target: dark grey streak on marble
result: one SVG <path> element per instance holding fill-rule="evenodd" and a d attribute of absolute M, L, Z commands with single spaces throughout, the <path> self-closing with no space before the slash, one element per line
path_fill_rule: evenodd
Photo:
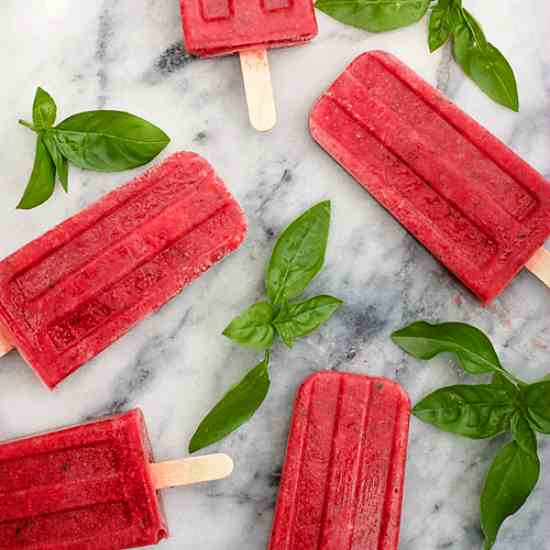
<path fill-rule="evenodd" d="M 97 71 L 97 76 L 99 83 L 99 88 L 100 92 L 98 98 L 98 104 L 99 108 L 103 108 L 106 104 L 107 100 L 106 90 L 108 85 L 109 80 L 106 68 L 106 63 L 109 43 L 113 36 L 113 21 L 109 7 L 104 7 L 99 17 L 99 24 L 95 57 L 99 63 L 99 67 Z"/>
<path fill-rule="evenodd" d="M 436 76 L 436 87 L 444 94 L 448 95 L 451 76 L 451 63 L 454 62 L 452 56 L 450 44 L 446 44 L 442 50 L 443 54 L 440 62 L 437 69 Z"/>
<path fill-rule="evenodd" d="M 179 41 L 166 48 L 155 60 L 150 68 L 144 73 L 144 80 L 148 83 L 152 85 L 156 84 L 173 73 L 178 71 L 184 68 L 195 60 L 196 58 L 187 52 L 184 47 L 183 42 Z"/>

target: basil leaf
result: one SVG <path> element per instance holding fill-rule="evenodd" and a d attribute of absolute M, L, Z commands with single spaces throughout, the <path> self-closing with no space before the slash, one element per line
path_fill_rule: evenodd
<path fill-rule="evenodd" d="M 520 392 L 517 386 L 509 380 L 499 372 L 496 372 L 492 378 L 491 385 L 501 387 L 506 390 L 517 399 L 519 399 Z"/>
<path fill-rule="evenodd" d="M 316 330 L 331 317 L 336 310 L 343 302 L 336 298 L 326 295 L 320 295 L 299 303 L 285 305 L 280 311 L 273 323 L 278 333 L 286 345 L 291 349 L 296 338 L 307 336 Z"/>
<path fill-rule="evenodd" d="M 429 44 L 430 52 L 434 52 L 446 43 L 449 39 L 456 25 L 460 23 L 460 14 L 459 9 L 461 6 L 461 0 L 440 0 L 432 10 L 429 22 Z"/>
<path fill-rule="evenodd" d="M 160 153 L 170 141 L 168 136 L 160 129 L 141 118 L 125 112 L 104 110 L 79 113 L 71 116 L 49 131 L 62 155 L 75 165 L 83 169 L 105 172 L 121 171 L 137 167 L 147 163 Z"/>
<path fill-rule="evenodd" d="M 528 420 L 520 410 L 516 410 L 511 419 L 511 429 L 514 439 L 521 449 L 527 453 L 531 453 L 537 456 L 537 443 L 536 434 L 530 426 Z"/>
<path fill-rule="evenodd" d="M 55 185 L 55 166 L 40 135 L 37 139 L 36 151 L 33 169 L 24 194 L 20 202 L 17 207 L 19 209 L 32 209 L 42 204 L 48 200 L 53 193 Z"/>
<path fill-rule="evenodd" d="M 515 409 L 515 404 L 506 390 L 489 385 L 456 385 L 440 389 L 425 398 L 414 407 L 413 412 L 416 417 L 447 432 L 474 439 L 479 439 L 493 437 L 507 429 L 509 421 Z"/>
<path fill-rule="evenodd" d="M 540 473 L 540 462 L 536 454 L 524 451 L 515 441 L 503 447 L 496 456 L 489 471 L 481 496 L 481 516 L 482 528 L 486 538 L 485 550 L 490 550 L 495 543 L 499 529 L 506 518 L 514 514 L 520 509 L 536 486 Z"/>
<path fill-rule="evenodd" d="M 250 419 L 261 405 L 267 395 L 270 386 L 269 367 L 269 353 L 266 352 L 264 360 L 251 370 L 237 385 L 233 386 L 203 420 L 193 436 L 189 445 L 189 452 L 193 453 L 222 439 L 234 431 Z"/>
<path fill-rule="evenodd" d="M 55 165 L 57 175 L 65 192 L 68 192 L 68 161 L 60 152 L 54 140 L 47 131 L 42 134 L 43 141 Z"/>
<path fill-rule="evenodd" d="M 425 15 L 431 0 L 317 0 L 316 8 L 343 23 L 372 32 L 380 32 L 392 30 L 409 25 L 418 21 Z"/>
<path fill-rule="evenodd" d="M 443 323 L 433 325 L 423 321 L 419 321 L 393 333 L 391 337 L 394 343 L 411 355 L 420 359 L 428 360 L 443 352 L 449 352 L 455 354 L 461 367 L 467 372 L 474 375 L 493 372 L 505 372 L 502 367 L 494 349 L 490 341 L 484 333 L 471 325 L 460 323 Z"/>
<path fill-rule="evenodd" d="M 496 47 L 487 41 L 480 25 L 466 9 L 461 9 L 461 20 L 455 28 L 453 33 L 454 49 L 454 57 L 467 75 L 493 100 L 517 112 L 519 108 L 519 100 L 516 80 L 513 70 L 506 59 Z"/>
<path fill-rule="evenodd" d="M 539 432 L 546 434 L 550 434 L 550 381 L 543 381 L 527 386 L 523 392 L 525 406 L 527 407 L 527 417 L 531 425 Z"/>
<path fill-rule="evenodd" d="M 266 281 L 267 293 L 273 304 L 280 305 L 302 293 L 322 267 L 324 263 L 329 231 L 331 211 L 331 204 L 329 200 L 318 204 L 309 209 L 287 227 L 279 237 L 276 243 L 267 270 Z"/>
<path fill-rule="evenodd" d="M 274 328 L 271 322 L 274 316 L 273 306 L 267 302 L 259 302 L 250 307 L 233 320 L 224 331 L 223 334 L 229 338 L 242 345 L 260 351 L 270 348 L 272 346 L 275 332 Z"/>
<path fill-rule="evenodd" d="M 54 124 L 57 114 L 57 107 L 52 97 L 44 90 L 40 87 L 38 87 L 35 95 L 33 107 L 33 123 L 36 129 L 39 130 L 50 127 Z"/>

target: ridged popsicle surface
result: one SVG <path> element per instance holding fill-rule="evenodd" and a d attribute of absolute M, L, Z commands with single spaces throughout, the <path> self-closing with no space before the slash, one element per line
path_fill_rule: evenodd
<path fill-rule="evenodd" d="M 135 411 L 46 434 L 0 443 L 0 549 L 6 550 L 117 550 L 155 544 L 168 535 L 164 514 L 151 478 L 149 465 L 153 460 L 152 452 L 141 410 Z"/>
<path fill-rule="evenodd" d="M 365 187 L 392 215 L 485 304 L 497 296 L 550 236 L 550 184 L 506 146 L 392 55 L 382 52 L 369 52 L 358 57 L 332 85 L 315 105 L 310 116 L 310 130 L 316 141 Z"/>
<path fill-rule="evenodd" d="M 207 162 L 195 153 L 178 153 L 136 179 L 112 192 L 96 203 L 26 246 L 0 263 L 0 321 L 22 355 L 49 387 L 53 387 L 84 363 L 95 356 L 144 318 L 163 305 L 196 278 L 239 246 L 244 238 L 247 226 L 243 211 Z"/>
<path fill-rule="evenodd" d="M 339 373 L 328 372 L 313 375 L 300 388 L 296 400 L 269 548 L 271 550 L 396 550 L 398 544 L 410 414 L 410 402 L 404 391 L 396 384 L 386 379 Z"/>
<path fill-rule="evenodd" d="M 181 14 L 186 48 L 190 53 L 203 57 L 223 55 L 245 50 L 296 45 L 312 39 L 317 33 L 317 25 L 314 6 L 312 0 L 180 0 Z"/>

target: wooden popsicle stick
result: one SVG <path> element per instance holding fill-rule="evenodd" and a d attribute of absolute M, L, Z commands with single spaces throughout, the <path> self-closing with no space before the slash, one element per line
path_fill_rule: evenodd
<path fill-rule="evenodd" d="M 203 456 L 163 462 L 150 465 L 154 485 L 157 490 L 173 487 L 194 484 L 209 481 L 218 480 L 227 477 L 232 473 L 234 465 L 232 459 L 228 456 L 224 454 L 214 454 Z"/>
<path fill-rule="evenodd" d="M 527 269 L 536 276 L 548 287 L 550 287 L 550 252 L 544 248 L 540 248 L 526 264 Z"/>
<path fill-rule="evenodd" d="M 275 126 L 277 118 L 273 94 L 267 50 L 263 49 L 240 52 L 241 67 L 242 71 L 250 121 L 253 127 L 259 131 L 266 131 L 270 130 Z"/>
<path fill-rule="evenodd" d="M 2 357 L 11 351 L 14 347 L 10 337 L 5 329 L 0 324 L 0 357 Z"/>

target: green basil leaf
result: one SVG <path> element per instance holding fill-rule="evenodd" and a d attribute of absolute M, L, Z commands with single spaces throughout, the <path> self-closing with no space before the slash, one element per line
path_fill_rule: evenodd
<path fill-rule="evenodd" d="M 274 310 L 272 305 L 267 302 L 259 302 L 250 307 L 233 320 L 224 331 L 223 334 L 229 338 L 242 345 L 260 351 L 270 348 L 272 346 L 275 332 L 272 322 L 274 315 Z"/>
<path fill-rule="evenodd" d="M 278 333 L 286 345 L 291 349 L 296 338 L 307 336 L 316 330 L 331 317 L 336 310 L 343 302 L 336 298 L 326 295 L 320 295 L 299 303 L 285 305 L 280 311 L 273 323 Z"/>
<path fill-rule="evenodd" d="M 406 26 L 419 21 L 426 13 L 431 0 L 317 0 L 316 7 L 321 11 L 341 22 L 371 32 L 383 32 Z"/>
<path fill-rule="evenodd" d="M 17 207 L 19 209 L 32 209 L 42 204 L 48 200 L 53 193 L 55 185 L 55 166 L 40 135 L 37 139 L 36 151 L 33 169 L 24 194 L 20 202 Z"/>
<path fill-rule="evenodd" d="M 269 353 L 266 352 L 264 360 L 249 372 L 237 385 L 233 386 L 203 420 L 193 436 L 189 445 L 189 452 L 193 453 L 222 439 L 234 431 L 251 418 L 266 398 L 270 386 L 269 367 Z"/>
<path fill-rule="evenodd" d="M 527 407 L 527 417 L 531 425 L 539 432 L 546 434 L 550 434 L 550 381 L 543 381 L 527 386 L 523 392 L 525 406 Z"/>
<path fill-rule="evenodd" d="M 103 110 L 85 112 L 69 117 L 50 131 L 62 155 L 75 165 L 83 169 L 105 172 L 121 171 L 137 167 L 147 163 L 160 153 L 170 141 L 168 136 L 157 127 L 141 118 L 125 112 Z"/>
<path fill-rule="evenodd" d="M 466 9 L 461 9 L 461 20 L 455 28 L 453 34 L 454 46 L 453 50 L 455 58 L 464 71 L 482 90 L 487 95 L 496 102 L 517 112 L 519 108 L 519 101 L 517 84 L 513 70 L 508 62 L 498 49 L 487 41 L 480 25 Z"/>
<path fill-rule="evenodd" d="M 430 52 L 434 52 L 446 43 L 449 39 L 454 29 L 460 22 L 460 13 L 459 9 L 461 5 L 461 0 L 439 0 L 432 10 L 429 22 L 429 44 Z"/>
<path fill-rule="evenodd" d="M 511 429 L 514 439 L 521 449 L 527 453 L 531 453 L 537 456 L 537 442 L 536 435 L 525 416 L 521 410 L 516 410 L 511 419 Z"/>
<path fill-rule="evenodd" d="M 425 398 L 414 407 L 413 412 L 416 417 L 445 431 L 473 439 L 479 439 L 493 437 L 507 429 L 509 421 L 515 410 L 515 404 L 508 391 L 489 385 L 456 385 L 440 389 Z"/>
<path fill-rule="evenodd" d="M 39 130 L 50 127 L 54 124 L 57 114 L 57 107 L 54 100 L 46 91 L 39 87 L 38 87 L 35 95 L 33 107 L 33 123 L 35 128 Z"/>
<path fill-rule="evenodd" d="M 331 201 L 324 201 L 309 209 L 287 227 L 279 237 L 276 243 L 267 269 L 266 282 L 267 293 L 272 303 L 279 305 L 301 294 L 320 270 L 324 263 L 329 231 L 331 212 Z"/>
<path fill-rule="evenodd" d="M 45 131 L 42 135 L 43 141 L 55 165 L 57 175 L 65 192 L 68 192 L 68 161 L 60 152 L 54 140 L 48 131 Z"/>
<path fill-rule="evenodd" d="M 430 359 L 441 353 L 446 352 L 454 353 L 461 367 L 467 372 L 474 375 L 495 372 L 505 372 L 490 341 L 484 333 L 471 325 L 460 323 L 443 323 L 433 325 L 423 321 L 419 321 L 391 334 L 393 342 L 414 357 L 426 360 Z"/>
<path fill-rule="evenodd" d="M 536 454 L 526 452 L 514 441 L 503 447 L 496 456 L 489 471 L 481 496 L 481 521 L 486 540 L 485 545 L 485 550 L 490 550 L 495 543 L 499 529 L 506 518 L 516 513 L 523 505 L 537 484 L 540 473 L 540 462 Z"/>
<path fill-rule="evenodd" d="M 491 383 L 492 385 L 501 387 L 505 389 L 512 395 L 517 399 L 519 399 L 520 393 L 518 387 L 499 372 L 497 372 L 493 375 Z"/>

